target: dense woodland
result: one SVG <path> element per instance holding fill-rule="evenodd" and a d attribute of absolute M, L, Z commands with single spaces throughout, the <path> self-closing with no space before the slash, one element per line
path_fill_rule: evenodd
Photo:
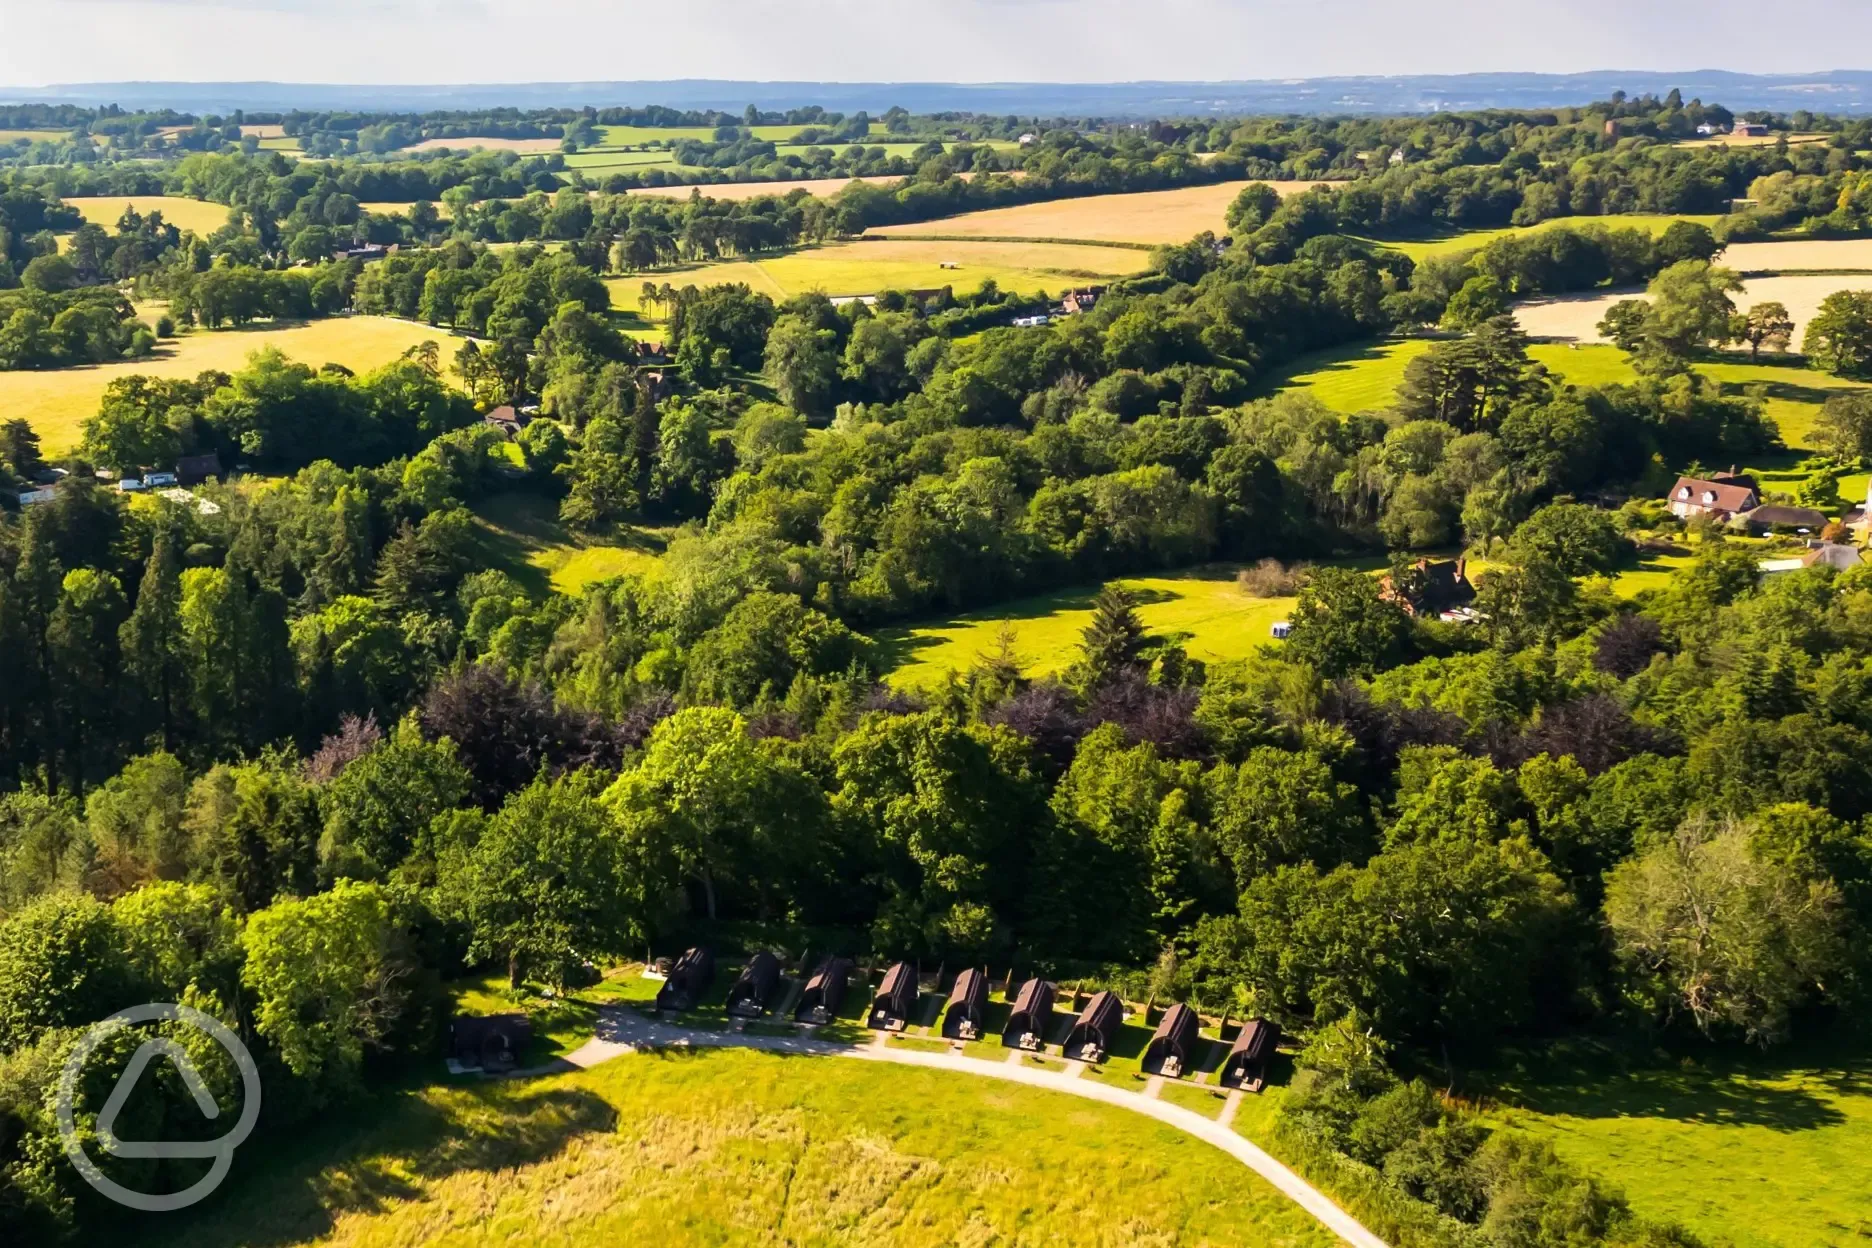
<path fill-rule="evenodd" d="M 1737 330 L 1710 230 L 1556 229 L 1417 266 L 1345 235 L 1378 224 L 1507 220 L 1563 177 L 1566 195 L 1729 195 L 1755 177 L 1847 178 L 1850 148 L 1676 153 L 1604 143 L 1602 115 L 1565 122 L 1251 122 L 1229 133 L 1422 135 L 1420 160 L 1343 188 L 1286 199 L 1251 186 L 1217 238 L 1165 249 L 1083 315 L 1014 329 L 1018 297 L 889 294 L 873 308 L 655 281 L 665 249 L 743 248 L 823 214 L 907 211 L 918 193 L 967 195 L 997 179 L 734 206 L 557 194 L 523 235 L 571 244 L 490 251 L 473 214 L 383 261 L 280 266 L 307 229 L 342 230 L 371 166 L 204 153 L 179 162 L 236 209 L 227 231 L 199 240 L 139 216 L 53 257 L 33 240 L 60 221 L 20 174 L 0 201 L 27 282 L 1 295 L 0 359 L 39 317 L 62 350 L 92 352 L 90 311 L 124 279 L 201 322 L 280 313 L 269 298 L 406 315 L 473 332 L 453 359 L 431 348 L 364 377 L 261 355 L 237 373 L 114 382 L 54 498 L 0 521 L 0 1226 L 29 1243 L 103 1227 L 111 1215 L 59 1160 L 46 1092 L 82 1026 L 130 1002 L 181 999 L 226 1018 L 256 1042 L 275 1132 L 432 1061 L 449 981 L 478 968 L 563 988 L 650 945 L 771 939 L 949 964 L 990 961 L 1276 1019 L 1307 1042 L 1281 1128 L 1290 1148 L 1333 1168 L 1398 1244 L 1692 1243 L 1636 1219 L 1612 1190 L 1441 1100 L 1512 1044 L 1589 1032 L 1680 1046 L 1773 1045 L 1860 1019 L 1872 905 L 1872 572 L 1811 569 L 1759 583 L 1755 553 L 1697 524 L 1694 566 L 1630 602 L 1603 580 L 1671 521 L 1651 499 L 1678 469 L 1739 460 L 1780 445 L 1758 399 L 1724 394 L 1686 365 Z M 1011 643 L 941 689 L 892 688 L 882 624 L 1206 560 L 1267 561 L 1249 588 L 1298 593 L 1291 638 L 1242 663 L 1205 665 L 1106 590 L 1070 671 L 1037 680 Z M 471 507 L 513 491 L 537 496 L 574 527 L 671 526 L 653 571 L 539 597 L 484 562 Z M 1529 359 L 1505 297 L 1649 279 L 1654 311 L 1622 322 L 1639 381 L 1600 389 L 1562 385 Z M 1444 328 L 1386 409 L 1346 417 L 1301 394 L 1257 399 L 1255 383 L 1303 352 L 1436 322 Z M 1461 546 L 1488 557 L 1471 626 L 1414 614 L 1414 552 Z M 98 489 L 90 471 L 212 453 L 253 473 L 177 501 Z M 609 320 L 603 270 L 643 271 L 673 359 L 647 366 Z M 29 427 L 0 425 L 0 468 L 21 483 L 47 468 Z M 1872 417 L 1849 401 L 1827 415 L 1841 461 L 1872 451 Z M 146 1139 L 196 1111 L 177 1088 L 140 1106 Z M 513 442 L 478 413 L 516 399 L 541 411 Z M 1391 557 L 1390 594 L 1345 556 Z M 1542 142 L 1569 163 L 1510 162 Z M 1290 173 L 1291 150 L 1250 158 Z"/>

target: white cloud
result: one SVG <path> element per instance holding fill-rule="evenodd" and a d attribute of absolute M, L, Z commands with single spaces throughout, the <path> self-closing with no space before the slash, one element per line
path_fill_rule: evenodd
<path fill-rule="evenodd" d="M 0 0 L 0 84 L 135 80 L 447 83 L 705 78 L 859 81 L 1038 81 L 1189 80 L 1501 70 L 1558 71 L 1617 68 L 1789 71 L 1829 68 L 1872 35 L 1872 7 L 1859 0 L 1815 0 L 1783 6 L 1767 21 L 1754 0 L 1710 0 L 1690 14 L 1679 0 L 1634 0 L 1615 9 L 1587 0 L 1012 0 L 693 0 L 653 9 L 606 0 L 136 0 Z"/>

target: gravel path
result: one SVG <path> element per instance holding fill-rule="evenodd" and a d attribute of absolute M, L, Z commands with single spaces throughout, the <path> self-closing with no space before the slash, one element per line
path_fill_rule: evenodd
<path fill-rule="evenodd" d="M 816 1038 L 809 1035 L 770 1035 L 694 1030 L 648 1019 L 631 1008 L 613 1007 L 602 1012 L 594 1037 L 564 1059 L 565 1068 L 589 1068 L 626 1053 L 661 1048 L 739 1047 L 801 1055 L 836 1056 L 925 1067 L 1014 1082 L 1094 1100 L 1148 1116 L 1220 1148 L 1260 1175 L 1347 1243 L 1359 1248 L 1387 1248 L 1386 1243 L 1285 1165 L 1225 1125 L 1173 1104 L 1091 1080 L 1079 1080 L 1077 1067 L 1068 1072 L 1045 1071 L 1024 1063 L 989 1061 L 955 1054 L 893 1048 L 877 1042 L 854 1044 Z"/>

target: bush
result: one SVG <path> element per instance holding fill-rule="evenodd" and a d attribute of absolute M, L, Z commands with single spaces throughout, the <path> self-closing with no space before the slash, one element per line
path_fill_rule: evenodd
<path fill-rule="evenodd" d="M 1244 593 L 1257 598 L 1293 597 L 1306 582 L 1311 572 L 1311 565 L 1304 563 L 1284 565 L 1277 559 L 1264 558 L 1251 567 L 1238 572 L 1237 583 Z"/>

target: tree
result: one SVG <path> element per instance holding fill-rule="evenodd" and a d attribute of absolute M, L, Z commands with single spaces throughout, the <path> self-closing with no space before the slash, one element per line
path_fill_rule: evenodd
<path fill-rule="evenodd" d="M 1509 313 L 1508 298 L 1499 281 L 1490 274 L 1478 274 L 1469 278 L 1450 299 L 1441 322 L 1442 328 L 1467 333 L 1490 320 Z"/>
<path fill-rule="evenodd" d="M 1452 424 L 1465 433 L 1493 429 L 1511 404 L 1545 389 L 1544 372 L 1531 363 L 1526 351 L 1526 339 L 1511 316 L 1499 316 L 1479 324 L 1471 336 L 1457 341 L 1436 343 L 1408 363 L 1395 406 L 1405 421 L 1437 420 Z"/>
<path fill-rule="evenodd" d="M 1221 766 L 1208 777 L 1214 837 L 1233 867 L 1238 888 L 1280 867 L 1310 862 L 1327 868 L 1355 858 L 1371 839 L 1356 788 L 1334 777 L 1330 767 L 1316 755 L 1262 746 L 1253 750 L 1239 767 Z"/>
<path fill-rule="evenodd" d="M 516 987 L 530 970 L 561 987 L 587 961 L 620 954 L 641 944 L 647 933 L 642 894 L 628 874 L 621 836 L 600 798 L 605 782 L 601 773 L 583 769 L 555 781 L 542 777 L 511 797 L 485 825 L 474 844 L 445 846 L 438 860 L 439 886 L 448 903 L 470 927 L 472 957 L 500 960 Z"/>
<path fill-rule="evenodd" d="M 767 336 L 764 357 L 764 375 L 784 403 L 803 415 L 823 415 L 828 411 L 838 378 L 837 334 L 817 326 L 804 316 L 789 314 L 778 318 Z"/>
<path fill-rule="evenodd" d="M 1104 587 L 1094 601 L 1092 619 L 1082 632 L 1079 666 L 1084 686 L 1092 689 L 1138 666 L 1146 638 L 1144 627 L 1138 616 L 1131 596 L 1119 586 Z"/>
<path fill-rule="evenodd" d="M 255 1029 L 273 1045 L 288 1068 L 324 1093 L 345 1093 L 356 1086 L 365 1052 L 382 1046 L 400 1022 L 410 1003 L 409 976 L 414 967 L 388 893 L 376 884 L 341 881 L 331 891 L 302 899 L 285 899 L 250 915 L 242 932 L 242 983 L 252 995 Z"/>
<path fill-rule="evenodd" d="M 1849 958 L 1841 897 L 1834 883 L 1761 858 L 1752 850 L 1747 826 L 1699 819 L 1686 822 L 1670 840 L 1618 865 L 1608 878 L 1605 911 L 1621 959 L 1653 1006 L 1664 1017 L 1685 1013 L 1702 1032 L 1734 1031 L 1761 1045 L 1787 1038 L 1793 1008 L 1834 980 Z"/>
<path fill-rule="evenodd" d="M 1826 297 L 1814 317 L 1808 323 L 1802 348 L 1813 368 L 1847 377 L 1865 377 L 1872 374 L 1872 291 L 1840 291 Z"/>
<path fill-rule="evenodd" d="M 1362 572 L 1346 568 L 1325 567 L 1317 570 L 1301 591 L 1291 618 L 1291 630 L 1285 646 L 1293 658 L 1306 663 L 1330 680 L 1349 675 L 1369 675 L 1401 659 L 1409 629 L 1409 618 L 1398 604 L 1380 596 L 1377 581 Z"/>
<path fill-rule="evenodd" d="M 1852 390 L 1830 394 L 1822 407 L 1811 434 L 1813 447 L 1839 460 L 1855 460 L 1872 456 L 1872 392 Z"/>
<path fill-rule="evenodd" d="M 1547 506 L 1537 511 L 1516 529 L 1510 544 L 1517 555 L 1548 560 L 1565 575 L 1572 577 L 1609 573 L 1630 550 L 1630 543 L 1619 531 L 1610 513 L 1587 505 L 1566 503 Z"/>
<path fill-rule="evenodd" d="M 1746 314 L 1740 338 L 1749 344 L 1751 359 L 1758 357 L 1761 347 L 1766 346 L 1777 352 L 1785 352 L 1790 345 L 1795 325 L 1784 304 L 1777 301 L 1769 301 L 1751 306 Z"/>
<path fill-rule="evenodd" d="M 59 894 L 31 903 L 0 925 L 0 1053 L 32 1043 L 48 1028 L 85 1026 L 129 1004 L 136 989 L 109 908 L 83 894 Z"/>
<path fill-rule="evenodd" d="M 471 781 L 450 741 L 425 742 L 413 715 L 400 722 L 385 743 L 349 763 L 319 794 L 324 823 L 320 854 L 326 875 L 368 879 L 385 877 L 423 844 L 431 821 L 465 802 Z"/>
<path fill-rule="evenodd" d="M 1643 334 L 1651 347 L 1681 361 L 1713 344 L 1730 340 L 1736 310 L 1729 296 L 1744 290 L 1740 277 L 1732 270 L 1713 266 L 1703 260 L 1684 260 L 1670 266 L 1653 279 L 1648 289 L 1651 306 Z"/>

